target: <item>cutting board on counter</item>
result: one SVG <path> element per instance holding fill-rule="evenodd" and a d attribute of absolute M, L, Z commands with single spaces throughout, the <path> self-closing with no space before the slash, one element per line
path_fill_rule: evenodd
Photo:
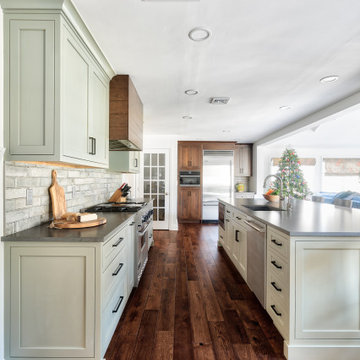
<path fill-rule="evenodd" d="M 67 212 L 66 207 L 65 193 L 63 187 L 60 186 L 57 181 L 57 174 L 56 170 L 52 170 L 52 183 L 49 189 L 52 204 L 52 208 L 53 216 L 55 220 L 60 219 Z"/>
<path fill-rule="evenodd" d="M 63 229 L 79 229 L 84 228 L 93 227 L 105 224 L 106 222 L 106 218 L 97 218 L 99 219 L 83 222 L 81 222 L 73 220 L 55 220 L 50 224 L 50 228 Z"/>

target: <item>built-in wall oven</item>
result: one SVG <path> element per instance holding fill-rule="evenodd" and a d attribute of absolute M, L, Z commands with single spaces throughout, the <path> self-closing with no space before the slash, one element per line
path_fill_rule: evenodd
<path fill-rule="evenodd" d="M 225 218 L 225 205 L 223 203 L 219 202 L 218 208 L 219 213 L 218 222 L 220 227 L 224 230 L 225 230 L 225 226 L 224 222 Z"/>
<path fill-rule="evenodd" d="M 201 179 L 200 172 L 201 171 L 180 171 L 179 176 L 179 182 L 181 187 L 187 187 L 185 186 L 191 187 L 195 187 L 193 186 L 200 187 L 201 182 L 200 177 Z"/>

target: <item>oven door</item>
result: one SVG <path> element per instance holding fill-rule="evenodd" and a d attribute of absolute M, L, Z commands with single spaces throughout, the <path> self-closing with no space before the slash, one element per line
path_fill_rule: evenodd
<path fill-rule="evenodd" d="M 137 275 L 138 281 L 139 281 L 142 274 L 146 265 L 148 258 L 149 235 L 149 233 L 150 228 L 148 225 L 143 231 L 138 233 L 137 238 L 137 252 L 138 256 L 137 261 Z"/>

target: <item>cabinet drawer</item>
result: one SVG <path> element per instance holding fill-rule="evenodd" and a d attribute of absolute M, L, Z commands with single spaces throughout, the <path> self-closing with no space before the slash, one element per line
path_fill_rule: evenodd
<path fill-rule="evenodd" d="M 276 253 L 270 250 L 271 251 L 268 251 L 267 261 L 268 265 L 267 266 L 268 278 L 269 280 L 271 275 L 275 275 L 283 284 L 287 284 L 288 282 L 288 263 L 281 257 Z"/>
<path fill-rule="evenodd" d="M 127 290 L 126 277 L 122 277 L 120 282 L 116 286 L 111 298 L 102 312 L 102 321 L 101 325 L 102 341 L 102 353 L 104 353 L 104 349 L 106 349 L 111 339 L 126 304 L 127 298 Z"/>
<path fill-rule="evenodd" d="M 289 255 L 289 239 L 286 235 L 279 232 L 269 227 L 267 237 L 268 247 L 281 255 L 286 259 L 288 259 Z"/>
<path fill-rule="evenodd" d="M 272 319 L 276 327 L 286 341 L 289 337 L 289 312 L 288 307 L 281 302 L 278 297 L 270 295 L 267 301 L 267 311 Z"/>
<path fill-rule="evenodd" d="M 282 279 L 275 275 L 273 271 L 270 271 L 268 274 L 267 280 L 268 296 L 276 297 L 280 301 L 285 305 L 288 305 L 289 299 L 289 284 Z"/>
<path fill-rule="evenodd" d="M 110 264 L 105 271 L 102 276 L 102 293 L 104 297 L 104 302 L 107 297 L 109 292 L 113 286 L 114 283 L 118 281 L 119 278 L 124 276 L 127 272 L 127 263 L 126 265 L 127 257 L 127 250 L 125 246 L 117 255 Z"/>
<path fill-rule="evenodd" d="M 233 213 L 234 213 L 233 209 L 228 206 L 226 206 L 225 209 L 225 219 L 226 217 L 230 219 L 233 217 Z"/>
<path fill-rule="evenodd" d="M 122 251 L 124 247 L 126 242 L 127 232 L 127 227 L 124 227 L 106 242 L 103 246 L 103 264 L 102 268 L 104 272 L 105 271 L 112 261 L 117 255 L 120 251 Z"/>
<path fill-rule="evenodd" d="M 246 215 L 239 211 L 235 210 L 233 212 L 233 217 L 234 221 L 236 221 L 238 223 L 243 224 L 244 221 L 246 217 Z"/>

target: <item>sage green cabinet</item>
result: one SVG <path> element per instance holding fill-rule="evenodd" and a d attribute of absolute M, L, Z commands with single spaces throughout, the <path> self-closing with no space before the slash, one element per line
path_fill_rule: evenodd
<path fill-rule="evenodd" d="M 110 151 L 109 156 L 110 160 L 109 163 L 109 169 L 115 171 L 130 173 L 140 173 L 140 151 Z"/>
<path fill-rule="evenodd" d="M 39 2 L 30 0 L 26 2 L 15 0 L 11 2 L 3 1 L 5 32 L 5 53 L 10 54 L 5 59 L 5 129 L 6 159 L 22 161 L 55 161 L 100 167 L 108 167 L 109 119 L 109 82 L 114 73 L 78 14 L 70 2 L 60 1 L 49 3 L 44 11 L 36 11 Z"/>

